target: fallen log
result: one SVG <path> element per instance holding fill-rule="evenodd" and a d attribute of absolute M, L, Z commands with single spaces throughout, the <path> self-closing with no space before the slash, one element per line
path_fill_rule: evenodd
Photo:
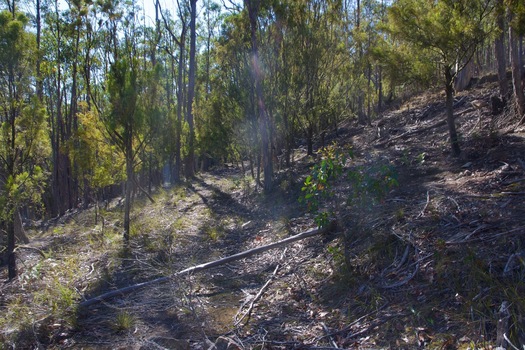
<path fill-rule="evenodd" d="M 283 246 L 291 243 L 300 240 L 317 235 L 326 234 L 336 229 L 336 222 L 334 221 L 325 227 L 321 228 L 312 229 L 287 238 L 267 245 L 250 249 L 221 259 L 198 265 L 190 267 L 175 273 L 169 276 L 160 277 L 156 279 L 136 284 L 108 292 L 79 303 L 79 307 L 82 308 L 90 306 L 117 296 L 122 296 L 149 286 L 166 282 L 175 277 L 198 272 L 222 265 L 254 255 L 265 251 Z"/>

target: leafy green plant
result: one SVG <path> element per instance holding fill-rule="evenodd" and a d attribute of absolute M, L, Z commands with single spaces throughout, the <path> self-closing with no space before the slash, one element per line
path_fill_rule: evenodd
<path fill-rule="evenodd" d="M 335 181 L 342 176 L 347 157 L 335 144 L 323 149 L 321 162 L 313 167 L 311 173 L 305 180 L 302 189 L 304 195 L 300 197 L 299 201 L 306 204 L 309 211 L 315 213 L 315 221 L 321 227 L 327 225 L 331 218 L 338 214 L 338 195 L 333 186 Z M 347 204 L 353 208 L 355 213 L 371 207 L 383 199 L 392 188 L 397 185 L 397 175 L 393 167 L 383 164 L 375 164 L 367 166 L 358 166 L 348 170 L 347 179 L 350 186 Z M 332 204 L 327 203 L 328 199 L 332 199 Z M 351 150 L 348 155 L 353 158 Z"/>
<path fill-rule="evenodd" d="M 305 194 L 299 198 L 299 201 L 306 204 L 309 211 L 316 213 L 315 220 L 318 226 L 323 227 L 329 223 L 330 217 L 334 215 L 334 210 L 320 210 L 324 199 L 335 197 L 335 193 L 333 189 L 333 183 L 342 173 L 347 157 L 334 143 L 333 145 L 326 147 L 321 150 L 322 158 L 321 162 L 313 167 L 310 175 L 306 176 L 302 190 Z M 352 156 L 351 151 L 349 156 Z"/>
<path fill-rule="evenodd" d="M 349 198 L 348 199 L 348 203 L 354 207 L 361 208 L 369 208 L 385 197 L 390 190 L 398 184 L 397 179 L 397 175 L 394 168 L 389 165 L 379 164 L 380 165 L 364 166 L 360 166 L 355 168 L 348 173 L 348 178 L 352 185 Z"/>

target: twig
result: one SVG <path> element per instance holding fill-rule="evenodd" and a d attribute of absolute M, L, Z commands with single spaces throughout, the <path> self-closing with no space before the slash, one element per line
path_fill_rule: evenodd
<path fill-rule="evenodd" d="M 391 265 L 384 269 L 381 273 L 381 277 L 383 277 L 388 273 L 392 273 L 396 271 L 399 271 L 406 261 L 407 261 L 410 248 L 410 245 L 406 245 L 403 255 L 400 260 L 396 263 L 397 256 L 397 252 L 395 258 Z"/>
<path fill-rule="evenodd" d="M 520 231 L 525 229 L 524 227 L 519 227 L 508 231 L 493 235 L 489 237 L 485 238 L 477 238 L 468 240 L 456 241 L 448 241 L 444 243 L 448 245 L 459 244 L 469 243 L 492 240 L 501 236 L 502 236 L 514 233 L 517 231 Z"/>
<path fill-rule="evenodd" d="M 349 330 L 355 325 L 359 323 L 366 318 L 381 311 L 387 307 L 388 303 L 383 304 L 380 308 L 362 316 L 355 320 L 351 323 L 342 329 L 319 337 L 314 340 L 318 341 L 327 337 L 332 337 L 332 336 L 347 332 Z"/>
<path fill-rule="evenodd" d="M 425 259 L 432 255 L 428 255 L 424 257 L 417 260 L 415 264 L 416 265 L 414 271 L 408 276 L 403 280 L 389 285 L 383 285 L 385 286 L 380 285 L 379 288 L 385 289 L 389 289 L 396 288 L 403 285 L 407 283 L 414 278 L 419 270 L 420 262 Z M 420 255 L 419 254 L 417 248 L 416 249 L 416 256 Z"/>
<path fill-rule="evenodd" d="M 518 348 L 511 342 L 505 332 L 503 335 L 504 338 L 512 348 L 516 350 L 521 350 Z"/>
<path fill-rule="evenodd" d="M 328 328 L 324 322 L 321 322 L 321 326 L 322 326 L 324 330 L 327 335 L 332 346 L 337 349 L 339 348 L 337 344 L 334 340 L 332 336 L 331 336 Z"/>
<path fill-rule="evenodd" d="M 242 317 L 235 322 L 234 326 L 236 327 L 242 322 L 245 317 L 248 317 L 248 321 L 250 317 L 253 310 L 255 304 L 261 297 L 267 288 L 275 277 L 279 268 L 280 268 L 280 265 L 278 264 L 270 277 L 252 300 L 248 309 L 243 315 Z M 282 255 L 283 256 L 286 251 L 286 249 L 285 249 Z"/>
<path fill-rule="evenodd" d="M 419 218 L 423 216 L 428 206 L 430 201 L 429 192 L 428 190 L 427 192 L 427 198 L 426 203 L 424 207 L 421 211 L 416 218 Z"/>
<path fill-rule="evenodd" d="M 45 253 L 40 249 L 39 248 L 23 245 L 19 245 L 13 250 L 16 251 L 19 249 L 24 249 L 31 250 L 36 252 L 40 255 L 45 259 L 46 257 Z"/>
<path fill-rule="evenodd" d="M 346 338 L 346 340 L 353 338 L 356 338 L 369 332 L 380 325 L 385 323 L 389 320 L 396 317 L 403 317 L 408 315 L 406 314 L 402 314 L 398 315 L 390 315 L 386 316 L 383 318 L 371 323 L 369 326 L 355 333 L 349 334 Z"/>
<path fill-rule="evenodd" d="M 510 181 L 503 182 L 502 185 L 507 186 L 517 183 L 525 181 L 525 178 L 519 178 L 521 179 L 517 179 Z"/>

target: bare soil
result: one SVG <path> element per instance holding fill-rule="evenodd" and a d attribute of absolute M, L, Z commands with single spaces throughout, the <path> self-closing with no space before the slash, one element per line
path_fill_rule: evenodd
<path fill-rule="evenodd" d="M 437 124 L 445 118 L 444 95 L 430 92 L 410 98 L 398 109 L 389 111 L 367 128 L 348 122 L 330 136 L 341 148 L 352 146 L 355 157 L 346 164 L 347 172 L 357 165 L 368 167 L 378 163 L 394 167 L 398 184 L 382 201 L 363 210 L 343 205 L 338 214 L 338 230 L 334 235 L 314 237 L 200 273 L 179 278 L 82 309 L 75 307 L 81 301 L 114 289 L 146 281 L 287 237 L 314 227 L 313 216 L 298 201 L 304 179 L 318 159 L 304 156 L 304 149 L 297 149 L 294 166 L 277 174 L 277 189 L 271 194 L 262 194 L 249 176 L 234 166 L 198 175 L 196 180 L 182 186 L 157 189 L 154 205 L 139 197 L 134 204 L 131 249 L 123 249 L 121 234 L 122 207 L 116 200 L 95 219 L 95 209 L 73 212 L 50 224 L 34 224 L 27 230 L 32 243 L 18 250 L 20 278 L 0 285 L 0 305 L 6 321 L 0 321 L 0 340 L 4 348 L 163 349 L 424 349 L 487 349 L 495 347 L 504 333 L 515 346 L 525 345 L 525 205 L 523 199 L 525 192 L 525 130 L 519 128 L 510 110 L 494 117 L 488 109 L 477 110 L 470 105 L 474 99 L 489 102 L 497 87 L 488 83 L 457 95 L 455 109 L 463 154 L 459 159 L 451 156 L 446 125 Z M 344 200 L 353 185 L 343 176 L 336 184 L 337 198 Z M 7 271 L 2 267 L 0 279 L 7 280 Z"/>

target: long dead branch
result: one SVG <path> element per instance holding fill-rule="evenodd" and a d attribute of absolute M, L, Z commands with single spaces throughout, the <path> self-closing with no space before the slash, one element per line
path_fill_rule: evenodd
<path fill-rule="evenodd" d="M 336 229 L 336 222 L 331 222 L 330 224 L 322 228 L 312 229 L 273 243 L 263 246 L 255 248 L 210 262 L 190 267 L 169 276 L 160 277 L 156 279 L 140 283 L 108 292 L 98 296 L 79 303 L 79 307 L 82 308 L 90 306 L 117 296 L 122 296 L 149 286 L 166 282 L 175 277 L 194 273 L 198 272 L 222 265 L 254 255 L 265 251 L 283 246 L 299 240 L 321 234 L 326 234 Z"/>
<path fill-rule="evenodd" d="M 278 264 L 275 269 L 273 273 L 267 281 L 260 289 L 258 293 L 256 295 L 251 301 L 249 306 L 246 312 L 235 322 L 234 326 L 238 326 L 246 317 L 250 318 L 252 312 L 255 304 L 261 297 L 275 277 L 279 268 L 280 268 L 280 265 Z"/>

